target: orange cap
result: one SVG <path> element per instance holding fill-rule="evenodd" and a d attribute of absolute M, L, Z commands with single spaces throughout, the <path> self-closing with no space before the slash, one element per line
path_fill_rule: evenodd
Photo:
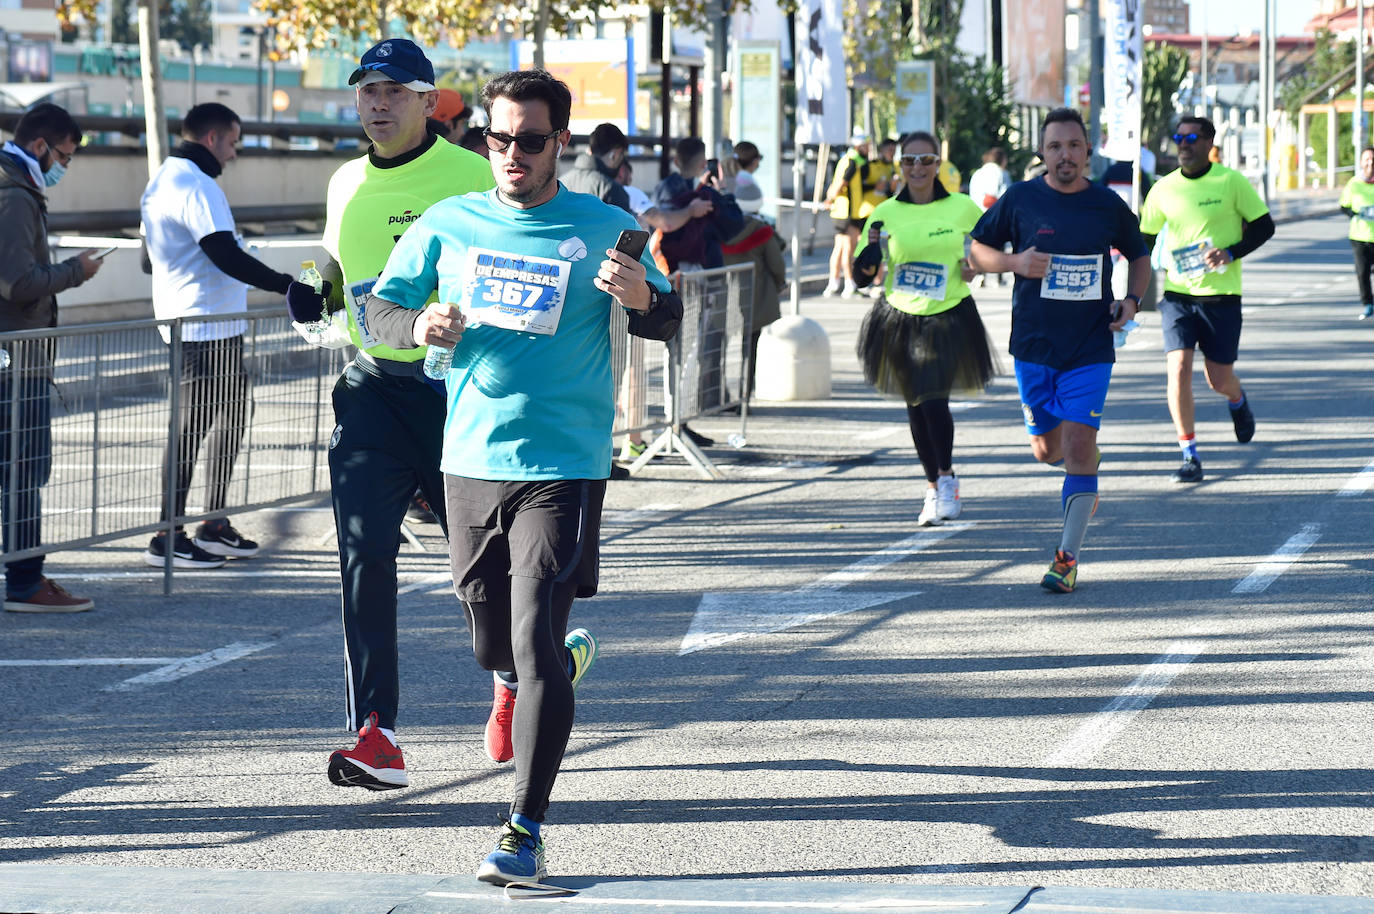
<path fill-rule="evenodd" d="M 466 107 L 463 96 L 455 90 L 441 87 L 438 91 L 438 101 L 437 106 L 432 116 L 436 119 L 447 122 L 461 114 Z"/>

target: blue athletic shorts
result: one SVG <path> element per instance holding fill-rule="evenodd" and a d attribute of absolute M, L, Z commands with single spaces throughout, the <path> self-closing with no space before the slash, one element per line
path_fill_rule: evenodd
<path fill-rule="evenodd" d="M 1113 366 L 1109 363 L 1095 363 L 1068 370 L 1059 370 L 1037 363 L 1015 360 L 1014 366 L 1027 433 L 1035 436 L 1044 435 L 1066 420 L 1097 428 L 1104 410 Z"/>
<path fill-rule="evenodd" d="M 1196 347 L 1201 349 L 1205 358 L 1215 363 L 1229 365 L 1237 360 L 1242 324 L 1240 296 L 1184 297 L 1172 292 L 1166 294 L 1159 304 L 1160 317 L 1166 352 L 1182 349 L 1191 351 Z"/>

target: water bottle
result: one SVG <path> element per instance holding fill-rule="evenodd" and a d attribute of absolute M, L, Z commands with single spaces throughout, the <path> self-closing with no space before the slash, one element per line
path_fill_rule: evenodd
<path fill-rule="evenodd" d="M 11 360 L 10 355 L 7 349 L 0 348 L 0 370 L 3 370 L 9 367 Z"/>
<path fill-rule="evenodd" d="M 739 433 L 733 433 L 728 436 L 727 441 L 732 448 L 739 449 L 743 449 L 747 444 L 747 440 L 745 436 Z"/>
<path fill-rule="evenodd" d="M 435 380 L 442 380 L 446 379 L 452 363 L 455 348 L 446 348 L 433 344 L 429 344 L 423 366 L 424 374 L 429 378 Z"/>
<path fill-rule="evenodd" d="M 301 261 L 301 270 L 298 276 L 298 281 L 313 288 L 318 293 L 322 294 L 324 281 L 313 260 Z M 302 326 L 312 342 L 318 343 L 331 324 L 327 312 L 322 314 L 319 320 L 303 323 Z"/>

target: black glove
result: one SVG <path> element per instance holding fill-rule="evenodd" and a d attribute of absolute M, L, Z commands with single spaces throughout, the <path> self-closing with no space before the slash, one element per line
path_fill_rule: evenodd
<path fill-rule="evenodd" d="M 323 284 L 322 292 L 316 292 L 312 286 L 296 281 L 291 282 L 285 294 L 287 307 L 292 320 L 298 323 L 308 323 L 321 320 L 325 314 L 325 303 L 332 290 L 332 284 L 326 280 Z"/>

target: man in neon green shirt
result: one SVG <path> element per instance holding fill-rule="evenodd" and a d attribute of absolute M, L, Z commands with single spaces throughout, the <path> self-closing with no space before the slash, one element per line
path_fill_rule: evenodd
<path fill-rule="evenodd" d="M 1339 203 L 1343 211 L 1351 217 L 1348 234 L 1354 254 L 1354 261 L 1361 300 L 1363 307 L 1359 320 L 1365 320 L 1374 317 L 1374 293 L 1371 289 L 1370 273 L 1374 265 L 1374 147 L 1366 147 L 1360 152 L 1359 175 L 1353 176 L 1343 189 Z"/>
<path fill-rule="evenodd" d="M 1237 441 L 1250 442 L 1255 432 L 1255 420 L 1243 388 L 1234 371 L 1240 337 L 1242 280 L 1239 260 L 1262 245 L 1274 234 L 1274 223 L 1264 203 L 1244 175 L 1208 160 L 1216 133 L 1214 124 L 1206 117 L 1187 117 L 1180 121 L 1173 137 L 1178 149 L 1179 169 L 1156 182 L 1141 209 L 1141 232 L 1150 247 L 1166 226 L 1168 271 L 1160 309 L 1167 359 L 1168 401 L 1184 461 L 1172 478 L 1176 483 L 1199 482 L 1204 477 L 1196 446 L 1192 384 L 1194 347 L 1202 348 L 1208 385 L 1227 399 Z"/>
<path fill-rule="evenodd" d="M 437 105 L 433 66 L 419 47 L 406 39 L 389 38 L 365 51 L 349 82 L 356 87 L 359 118 L 371 144 L 366 155 L 339 166 L 328 186 L 326 224 L 322 244 L 330 258 L 321 272 L 333 287 L 333 314 L 322 315 L 322 297 L 300 282 L 288 290 L 288 309 L 307 339 L 326 347 L 354 345 L 359 352 L 337 381 L 332 397 L 336 420 L 328 451 L 340 561 L 346 670 L 345 682 L 346 726 L 359 733 L 356 748 L 333 752 L 327 767 L 332 784 L 382 790 L 406 787 L 409 779 L 394 732 L 399 704 L 397 640 L 397 562 L 400 523 L 418 486 L 447 532 L 440 458 L 446 410 L 444 386 L 428 383 L 421 371 L 424 349 L 394 349 L 383 344 L 368 325 L 371 290 L 396 243 L 415 220 L 432 205 L 451 196 L 492 188 L 495 183 L 487 159 L 428 132 L 427 119 Z M 497 761 L 509 759 L 510 716 L 494 714 L 488 728 L 487 751 Z"/>

